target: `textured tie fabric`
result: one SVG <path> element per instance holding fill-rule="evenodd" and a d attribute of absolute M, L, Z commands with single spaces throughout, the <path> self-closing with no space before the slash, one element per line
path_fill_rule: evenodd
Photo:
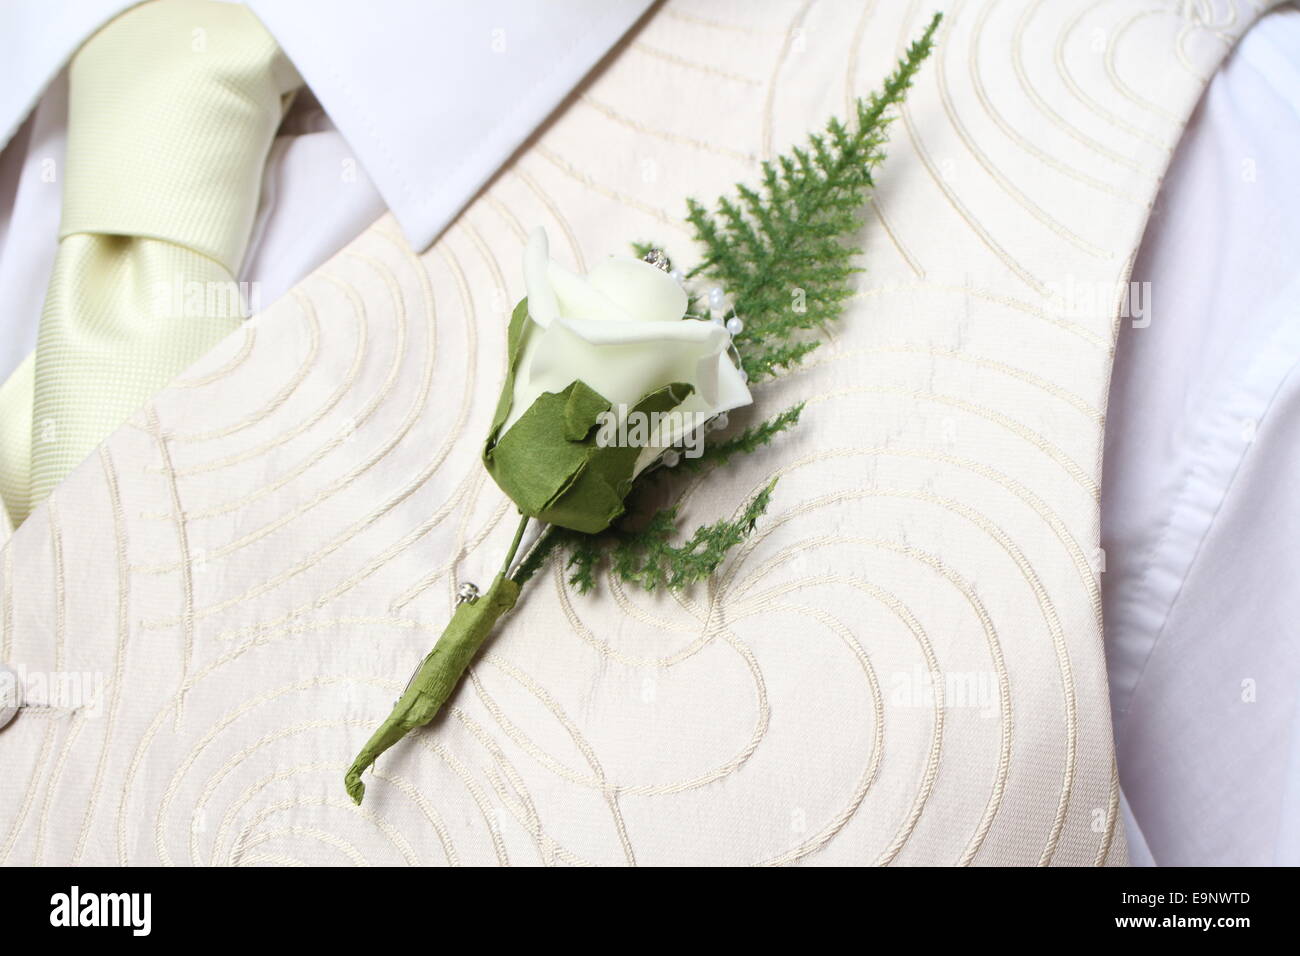
<path fill-rule="evenodd" d="M 237 326 L 245 313 L 244 294 L 236 279 L 255 220 L 264 161 L 284 111 L 300 79 L 273 39 L 246 8 L 213 0 L 154 0 L 125 12 L 88 41 L 73 59 L 70 70 L 68 141 L 60 240 L 34 353 L 0 390 L 0 488 L 9 518 L 16 527 L 59 481 L 151 395 Z"/>

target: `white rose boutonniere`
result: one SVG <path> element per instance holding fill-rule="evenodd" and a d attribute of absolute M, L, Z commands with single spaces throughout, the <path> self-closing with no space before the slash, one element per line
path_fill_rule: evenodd
<path fill-rule="evenodd" d="M 584 280 L 549 260 L 546 232 L 538 227 L 531 236 L 523 263 L 531 319 L 536 328 L 520 362 L 526 373 L 516 381 L 507 429 L 543 391 L 557 391 L 574 380 L 581 380 L 616 404 L 629 405 L 664 385 L 679 381 L 693 385 L 695 393 L 687 403 L 690 411 L 710 415 L 747 405 L 752 399 L 742 373 L 729 356 L 730 336 L 721 324 L 701 320 L 685 321 L 689 298 L 680 284 L 663 270 L 639 258 L 611 257 L 595 267 Z"/>
<path fill-rule="evenodd" d="M 688 219 L 703 257 L 688 276 L 669 275 L 663 251 L 642 248 L 650 261 L 614 256 L 580 277 L 551 262 L 545 231 L 532 232 L 523 258 L 527 296 L 514 310 L 507 328 L 507 373 L 481 454 L 485 468 L 521 514 L 499 572 L 484 593 L 468 582 L 459 584 L 455 613 L 385 720 L 365 744 L 345 774 L 347 792 L 358 805 L 366 792 L 361 776 L 383 752 L 438 714 L 499 618 L 513 608 L 524 585 L 556 554 L 567 554 L 567 581 L 580 593 L 596 587 L 598 569 L 645 590 L 685 588 L 709 578 L 766 514 L 777 479 L 748 494 L 731 513 L 680 536 L 673 496 L 682 487 L 669 470 L 650 472 L 652 463 L 688 466 L 674 446 L 684 446 L 691 470 L 722 482 L 729 459 L 757 450 L 800 420 L 801 403 L 740 430 L 704 432 L 709 422 L 723 426 L 725 413 L 753 402 L 747 382 L 782 374 L 820 344 L 818 333 L 835 321 L 852 292 L 856 235 L 883 151 L 889 108 L 900 103 L 931 48 L 941 17 L 937 13 L 878 93 L 858 100 L 850 122 L 832 119 L 803 146 L 762 165 L 762 183 L 719 200 L 715 213 L 688 199 Z M 637 493 L 639 524 L 620 519 L 631 494 Z M 682 286 L 698 276 L 719 284 L 691 295 Z M 545 527 L 525 548 L 525 530 L 533 520 Z M 646 499 L 665 492 L 669 503 L 647 510 Z"/>
<path fill-rule="evenodd" d="M 484 462 L 495 480 L 527 516 L 585 533 L 599 532 L 620 515 L 634 479 L 668 447 L 698 437 L 707 419 L 753 402 L 742 373 L 730 356 L 731 335 L 722 324 L 686 316 L 689 298 L 678 282 L 658 267 L 631 257 L 612 257 L 597 265 L 584 279 L 550 261 L 546 233 L 539 228 L 531 235 L 523 261 L 527 296 L 513 317 L 509 334 L 510 368 L 484 452 Z"/>

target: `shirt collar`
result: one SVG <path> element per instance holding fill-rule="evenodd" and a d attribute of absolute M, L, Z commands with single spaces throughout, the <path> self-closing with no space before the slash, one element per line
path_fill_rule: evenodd
<path fill-rule="evenodd" d="M 477 0 L 472 4 L 447 0 L 389 0 L 361 6 L 350 0 L 314 0 L 309 9 L 277 0 L 251 0 L 247 3 L 280 44 L 369 175 L 414 248 L 426 248 L 650 5 L 651 0 L 565 0 L 564 4 L 518 0 Z M 0 59 L 16 64 L 15 81 L 0 87 L 0 130 L 6 143 L 58 70 L 92 32 L 131 4 L 131 0 L 47 0 L 40 4 L 6 4 L 0 38 Z"/>
<path fill-rule="evenodd" d="M 84 41 L 116 15 L 134 4 L 135 0 L 46 0 L 40 3 L 8 3 L 0 12 L 0 62 L 6 63 L 6 79 L 0 86 L 0 149 L 7 144 L 54 78 Z"/>

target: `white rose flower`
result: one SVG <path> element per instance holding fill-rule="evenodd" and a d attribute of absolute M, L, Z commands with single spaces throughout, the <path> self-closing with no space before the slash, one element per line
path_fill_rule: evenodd
<path fill-rule="evenodd" d="M 615 409 L 632 407 L 646 395 L 674 382 L 693 385 L 694 393 L 676 409 L 689 419 L 708 417 L 752 403 L 745 380 L 729 356 L 730 334 L 721 326 L 709 321 L 684 318 L 689 301 L 677 281 L 653 265 L 632 257 L 608 257 L 583 278 L 550 261 L 547 234 L 539 227 L 531 233 L 523 261 L 530 321 L 526 325 L 509 414 L 500 432 L 504 435 L 542 393 L 560 391 L 579 380 L 608 400 Z M 682 439 L 682 434 L 655 434 L 637 463 L 637 472 L 653 461 L 661 449 Z"/>

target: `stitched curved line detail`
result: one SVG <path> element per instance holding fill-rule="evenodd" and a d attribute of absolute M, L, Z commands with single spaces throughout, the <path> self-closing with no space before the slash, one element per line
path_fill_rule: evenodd
<path fill-rule="evenodd" d="M 931 182 L 958 216 L 976 236 L 982 244 L 1020 280 L 1040 295 L 1046 297 L 1049 291 L 1046 285 L 1032 274 L 1001 245 L 966 207 L 953 191 L 945 184 L 917 130 L 906 101 L 898 105 L 898 112 L 917 157 L 922 163 Z M 902 19 L 902 27 L 897 45 L 899 57 L 903 56 L 908 36 L 908 29 L 914 18 L 917 0 L 910 0 L 907 13 Z"/>
<path fill-rule="evenodd" d="M 1024 37 L 1030 22 L 1042 7 L 1044 0 L 1036 0 L 1026 6 L 1017 21 L 1013 34 L 1011 63 L 1022 90 L 1039 111 L 1064 132 L 1099 156 L 1141 175 L 1154 182 L 1158 180 L 1158 173 L 1130 157 L 1113 150 L 1076 127 L 1052 107 L 1050 103 L 1039 94 L 1029 76 L 1024 63 Z"/>
<path fill-rule="evenodd" d="M 309 341 L 307 353 L 287 382 L 259 409 L 241 420 L 226 426 L 202 432 L 187 433 L 181 432 L 167 432 L 167 439 L 176 444 L 200 443 L 226 438 L 252 427 L 273 415 L 294 393 L 306 378 L 318 356 L 321 344 L 319 324 L 314 314 L 302 316 L 309 329 Z"/>
<path fill-rule="evenodd" d="M 939 769 L 944 726 L 944 700 L 942 674 L 931 643 L 923 628 L 906 605 L 890 592 L 871 583 L 852 576 L 830 576 L 817 579 L 817 583 L 843 583 L 873 598 L 897 616 L 918 644 L 934 685 L 933 718 L 931 740 L 920 782 L 907 815 L 892 839 L 872 863 L 876 866 L 888 865 L 897 857 L 915 830 L 930 796 Z M 800 846 L 778 857 L 763 861 L 763 865 L 782 865 L 799 859 L 826 845 L 854 815 L 874 781 L 883 747 L 883 739 L 873 749 L 873 754 L 846 806 L 817 834 Z M 880 692 L 872 670 L 867 672 L 872 675 L 873 696 Z M 879 711 L 877 725 L 883 734 L 884 713 Z M 843 628 L 842 638 L 851 638 L 847 628 Z M 867 664 L 866 655 L 863 651 L 859 663 Z M 859 652 L 862 648 L 854 638 L 853 645 Z"/>
<path fill-rule="evenodd" d="M 938 283 L 928 280 L 923 282 L 897 284 L 886 287 L 877 287 L 860 290 L 854 293 L 853 298 L 865 298 L 909 292 L 917 290 L 931 290 L 964 295 L 1001 305 L 1013 310 L 1039 319 L 1086 342 L 1097 349 L 1110 351 L 1109 341 L 1083 326 L 1052 314 L 1046 310 L 1020 299 L 969 286 Z"/>
<path fill-rule="evenodd" d="M 268 522 L 236 539 L 206 551 L 205 560 L 209 562 L 227 557 L 284 527 L 345 489 L 350 483 L 385 459 L 418 422 L 428 398 L 436 349 L 431 337 L 425 352 L 425 361 L 421 385 L 403 421 L 378 449 L 348 473 Z M 394 391 L 405 350 L 407 318 L 399 287 L 387 268 L 367 256 L 359 256 L 382 275 L 394 300 L 395 314 L 398 318 L 393 359 L 386 380 L 363 412 L 362 422 L 369 419 Z M 338 434 L 304 461 L 248 497 L 255 499 L 280 488 L 307 471 L 328 453 L 344 445 L 355 433 L 358 422 L 354 419 Z M 137 566 L 135 570 L 153 574 L 165 574 L 176 570 L 176 564 Z M 221 512 L 236 510 L 230 503 L 219 507 Z M 431 327 L 435 324 L 431 315 L 426 324 Z M 241 508 L 247 499 L 240 499 Z"/>
<path fill-rule="evenodd" d="M 812 549 L 835 544 L 864 545 L 890 551 L 903 557 L 921 562 L 943 577 L 962 595 L 981 625 L 998 682 L 1000 731 L 999 757 L 991 792 L 975 831 L 958 861 L 959 866 L 970 865 L 982 846 L 1001 806 L 1012 758 L 1012 707 L 1009 676 L 1000 641 L 990 615 L 968 581 L 950 568 L 936 555 L 930 552 L 882 539 L 840 535 L 823 535 L 813 539 L 806 539 L 777 553 L 737 586 L 736 593 L 743 594 L 778 566 Z M 802 508 L 795 508 L 781 516 L 766 529 L 769 534 L 804 512 Z"/>
<path fill-rule="evenodd" d="M 584 93 L 577 101 L 612 121 L 637 133 L 670 143 L 684 146 L 733 160 L 747 166 L 753 166 L 758 162 L 757 158 L 722 145 L 690 137 L 668 130 L 653 127 L 640 120 L 630 117 L 588 93 Z"/>
<path fill-rule="evenodd" d="M 750 739 L 730 758 L 720 765 L 707 769 L 687 778 L 659 784 L 620 785 L 615 789 L 618 794 L 649 796 L 676 793 L 700 788 L 728 776 L 746 763 L 756 750 L 765 735 L 770 722 L 770 705 L 761 670 L 752 652 L 715 618 L 705 625 L 706 637 L 702 637 L 698 643 L 700 647 L 719 636 L 739 656 L 749 672 L 756 693 L 756 716 Z M 556 586 L 560 609 L 568 620 L 572 632 L 582 641 L 611 659 L 622 662 L 622 655 L 606 643 L 598 641 L 587 626 L 577 615 L 570 600 L 562 568 L 556 561 L 553 577 Z"/>
<path fill-rule="evenodd" d="M 1106 814 L 1106 823 L 1102 838 L 1094 858 L 1094 866 L 1104 866 L 1111 852 L 1118 814 L 1120 797 L 1120 785 L 1117 764 L 1112 756 L 1111 779 Z"/>
<path fill-rule="evenodd" d="M 753 87 L 762 86 L 761 82 L 756 79 L 687 59 L 657 48 L 638 40 L 629 43 L 628 48 L 679 67 L 699 72 L 709 76 Z"/>
<path fill-rule="evenodd" d="M 765 84 L 766 90 L 762 112 L 760 140 L 761 146 L 761 154 L 765 160 L 771 160 L 773 156 L 773 127 L 775 100 L 780 73 L 791 51 L 795 35 L 816 0 L 804 0 L 787 26 L 782 41 L 781 47 Z"/>
<path fill-rule="evenodd" d="M 1058 74 L 1065 84 L 1068 91 L 1084 106 L 1111 126 L 1161 151 L 1162 158 L 1166 160 L 1173 153 L 1173 146 L 1125 120 L 1102 106 L 1086 92 L 1074 77 L 1065 58 L 1065 49 L 1071 35 L 1084 17 L 1106 1 L 1100 0 L 1085 7 L 1059 31 L 1053 50 L 1054 60 Z"/>
<path fill-rule="evenodd" d="M 764 37 L 775 34 L 761 29 L 738 23 L 718 21 L 695 14 L 667 7 L 662 11 L 665 17 L 707 28 L 756 37 Z"/>
<path fill-rule="evenodd" d="M 501 748 L 481 724 L 474 720 L 462 708 L 452 707 L 450 713 L 488 753 L 504 775 L 505 779 L 491 766 L 486 767 L 485 774 L 502 805 L 509 809 L 529 835 L 544 866 L 552 866 L 560 855 L 568 861 L 574 856 L 547 834 L 533 799 L 522 777 Z M 626 846 L 627 862 L 634 867 L 635 859 Z"/>
<path fill-rule="evenodd" d="M 981 368 L 1022 382 L 1046 393 L 1073 407 L 1095 424 L 1104 426 L 1104 415 L 1077 395 L 1048 380 L 1019 368 L 969 352 L 921 345 L 887 344 L 879 346 L 839 350 L 829 354 L 817 352 L 803 361 L 795 372 L 800 373 L 820 366 L 837 364 L 844 361 L 866 356 L 889 355 L 923 355 L 947 359 Z"/>
<path fill-rule="evenodd" d="M 354 436 L 356 429 L 370 419 L 389 397 L 396 383 L 402 352 L 395 349 L 386 377 L 358 415 L 345 420 L 345 426 L 325 442 L 295 464 L 283 470 L 271 481 L 236 497 L 214 504 L 190 509 L 186 516 L 191 521 L 208 520 L 236 512 L 279 490 L 303 475 Z M 358 342 L 354 356 L 354 367 L 363 360 L 368 339 L 368 320 L 363 301 L 350 284 L 329 273 L 320 273 L 318 277 L 337 287 L 349 301 L 358 320 Z M 251 451 L 258 457 L 274 452 L 315 423 L 312 415 Z M 395 333 L 396 343 L 404 348 L 407 331 L 405 311 L 401 311 Z M 169 565 L 140 565 L 132 569 L 156 574 L 175 569 Z M 220 467 L 237 462 L 225 459 L 198 466 L 190 474 L 206 472 L 210 463 Z M 344 393 L 355 381 L 345 376 Z M 243 452 L 231 457 L 243 457 Z"/>
<path fill-rule="evenodd" d="M 357 867 L 369 867 L 370 864 L 365 857 L 353 844 L 331 832 L 307 825 L 290 825 L 260 836 L 254 841 L 249 841 L 251 846 L 279 836 L 308 836 L 326 845 L 339 850 Z M 232 862 L 233 867 L 242 865 L 236 857 Z M 362 816 L 373 817 L 373 812 L 362 812 Z M 408 865 L 417 865 L 414 861 L 408 860 Z M 309 806 L 311 801 L 306 802 Z M 344 805 L 339 803 L 340 808 Z"/>
<path fill-rule="evenodd" d="M 503 220 L 514 235 L 519 247 L 523 247 L 527 240 L 527 232 L 514 214 L 494 193 L 488 192 L 484 198 L 493 211 Z"/>
<path fill-rule="evenodd" d="M 264 748 L 298 734 L 321 729 L 331 729 L 340 725 L 356 728 L 363 727 L 365 720 L 356 719 L 344 721 L 311 721 L 279 729 L 260 738 L 231 756 L 208 777 L 191 812 L 191 816 L 202 813 L 220 785 L 238 766 Z M 261 809 L 237 834 L 232 843 L 228 861 L 229 865 L 237 865 L 242 851 L 258 843 L 248 841 L 247 834 L 271 815 L 296 805 L 327 806 L 351 812 L 356 809 L 349 800 L 321 797 L 319 803 L 305 803 L 292 800 L 275 803 Z M 361 807 L 365 812 L 360 815 L 372 823 L 395 846 L 407 865 L 419 866 L 419 859 L 409 842 L 396 828 L 386 822 L 370 808 Z M 199 844 L 199 830 L 190 827 L 190 865 L 200 865 L 202 856 Z M 190 756 L 198 757 L 201 748 L 196 747 Z"/>
<path fill-rule="evenodd" d="M 572 226 L 549 195 L 526 170 L 519 168 L 512 171 L 516 177 L 529 189 L 542 204 L 564 235 L 568 246 L 573 254 L 575 267 L 579 272 L 584 274 L 588 271 L 581 245 Z M 526 239 L 526 232 L 511 213 L 510 218 L 518 229 L 519 234 Z"/>
<path fill-rule="evenodd" d="M 178 389 L 199 388 L 214 384 L 234 374 L 251 355 L 255 344 L 256 331 L 254 326 L 246 324 L 243 328 L 243 338 L 240 346 L 232 357 L 212 372 L 190 379 L 177 379 L 170 383 L 169 388 Z"/>
<path fill-rule="evenodd" d="M 949 406 L 987 420 L 1008 431 L 1037 448 L 1059 465 L 1066 474 L 1085 491 L 1093 502 L 1099 500 L 1100 488 L 1095 478 L 1087 473 L 1058 447 L 1044 439 L 1041 435 L 998 411 L 957 398 L 923 390 L 888 386 L 849 386 L 819 395 L 808 400 L 811 405 L 842 396 L 857 394 L 874 395 L 894 395 L 929 401 Z"/>
<path fill-rule="evenodd" d="M 398 492 L 303 560 L 251 587 L 241 594 L 197 610 L 196 617 L 205 618 L 275 589 L 315 565 L 325 556 L 338 550 L 359 533 L 422 489 L 439 469 L 461 436 L 470 405 L 472 377 L 467 377 L 462 397 L 458 420 L 452 423 L 440 449 Z M 321 608 L 378 570 L 440 523 L 455 508 L 466 491 L 466 483 L 462 482 L 451 498 L 435 515 L 418 526 L 349 578 L 312 601 L 285 615 L 283 619 L 290 619 L 313 607 Z M 466 322 L 475 321 L 473 302 L 454 254 L 440 245 L 439 251 L 446 259 L 458 284 L 466 309 Z M 170 627 L 169 619 L 146 619 L 140 626 L 146 630 Z M 431 358 L 425 374 L 430 374 Z"/>
<path fill-rule="evenodd" d="M 304 433 L 321 421 L 342 399 L 351 390 L 357 379 L 366 351 L 366 338 L 364 325 L 358 323 L 357 342 L 352 363 L 344 373 L 334 391 L 316 411 L 291 428 L 258 445 L 224 457 L 176 469 L 178 477 L 188 477 L 234 466 L 266 455 Z M 315 305 L 305 293 L 296 287 L 291 293 L 305 313 L 316 315 Z M 203 517 L 226 513 L 231 510 L 228 505 L 204 509 Z M 254 493 L 239 500 L 246 502 L 261 496 Z M 192 513 L 188 516 L 193 520 L 201 515 Z"/>
<path fill-rule="evenodd" d="M 414 583 L 403 589 L 390 604 L 390 610 L 395 612 L 404 608 L 446 576 L 449 583 L 449 607 L 454 609 L 455 591 L 458 581 L 452 573 L 460 561 L 477 549 L 504 519 L 509 509 L 509 502 L 504 496 L 496 509 L 485 524 L 476 531 L 468 545 L 465 539 L 467 525 L 479 493 L 486 483 L 486 473 L 479 470 L 466 497 L 461 520 L 457 527 L 457 536 L 449 559 L 431 570 Z M 465 230 L 481 259 L 491 272 L 496 293 L 502 301 L 509 301 L 504 274 L 496 257 L 476 228 L 466 219 Z M 467 350 L 470 355 L 477 354 L 477 329 L 475 323 L 467 323 L 465 330 L 468 342 Z M 467 394 L 472 388 L 475 374 L 474 366 L 471 362 L 466 385 Z M 408 247 L 402 246 L 404 253 L 414 258 Z M 581 262 L 581 255 L 575 245 L 575 253 Z M 468 294 L 467 282 L 462 290 Z"/>
<path fill-rule="evenodd" d="M 71 861 L 73 867 L 79 863 L 84 853 L 97 807 L 102 793 L 110 747 L 113 741 L 121 699 L 128 647 L 130 586 L 129 559 L 126 525 L 117 473 L 108 447 L 101 444 L 98 455 L 109 496 L 110 510 L 112 517 L 117 576 L 117 589 L 116 642 L 109 684 L 110 688 L 103 742 L 92 779 L 90 793 L 80 832 Z"/>
<path fill-rule="evenodd" d="M 317 676 L 296 681 L 267 691 L 243 702 L 227 713 L 208 729 L 198 743 L 193 746 L 182 762 L 164 793 L 154 814 L 154 847 L 161 865 L 174 865 L 166 845 L 163 831 L 165 814 L 180 787 L 186 769 L 196 761 L 201 750 L 225 728 L 262 705 L 294 692 L 314 689 L 344 682 L 365 683 L 364 679 L 323 676 Z M 124 862 L 127 858 L 126 851 L 125 810 L 132 786 L 146 755 L 175 705 L 174 697 L 170 703 L 163 703 L 141 738 L 123 781 L 122 798 L 119 807 L 119 851 Z M 315 721 L 318 730 L 331 726 L 329 721 Z M 368 723 L 358 718 L 353 722 L 360 727 L 369 727 Z"/>
<path fill-rule="evenodd" d="M 498 655 L 488 652 L 482 656 L 482 662 L 491 665 L 505 674 L 526 690 L 554 716 L 578 749 L 594 775 L 584 780 L 561 765 L 530 740 L 488 693 L 477 673 L 477 666 L 470 668 L 469 676 L 477 696 L 505 734 L 537 762 L 561 776 L 600 791 L 609 809 L 626 861 L 635 866 L 635 855 L 620 806 L 616 789 L 609 785 L 605 772 L 594 748 L 555 699 L 528 674 Z"/>
<path fill-rule="evenodd" d="M 228 806 L 217 831 L 212 850 L 208 858 L 209 865 L 218 865 L 223 861 L 222 850 L 225 843 L 225 836 L 233 827 L 234 821 L 246 805 L 275 783 L 314 773 L 328 774 L 331 781 L 346 771 L 348 765 L 340 762 L 303 764 L 282 768 L 253 782 Z M 452 867 L 460 866 L 459 858 L 447 827 L 438 811 L 416 787 L 404 778 L 375 768 L 373 775 L 391 785 L 414 803 L 428 821 L 439 841 L 447 864 Z M 251 858 L 245 855 L 244 859 L 247 863 Z M 227 856 L 224 862 L 231 862 Z"/>
<path fill-rule="evenodd" d="M 590 176 L 554 152 L 543 143 L 539 143 L 534 147 L 536 152 L 559 171 L 588 189 L 621 205 L 640 212 L 651 217 L 663 225 L 680 234 L 689 236 L 691 231 L 678 220 L 668 216 L 663 210 L 636 198 L 598 183 Z"/>
<path fill-rule="evenodd" d="M 63 672 L 67 633 L 67 599 L 66 568 L 60 519 L 60 503 L 57 493 L 51 493 L 48 499 L 47 511 L 54 566 L 56 605 L 54 673 Z M 43 861 L 47 827 L 55 791 L 62 776 L 69 755 L 84 724 L 84 714 L 78 710 L 73 713 L 61 748 L 45 785 L 41 811 L 38 817 L 33 858 L 35 866 L 40 866 Z"/>
<path fill-rule="evenodd" d="M 872 737 L 871 755 L 846 805 L 814 836 L 780 855 L 761 861 L 758 865 L 769 866 L 788 865 L 818 851 L 830 843 L 856 813 L 877 779 L 884 752 L 886 716 L 883 697 L 878 678 L 869 656 L 843 622 L 821 609 L 802 605 L 773 605 L 772 610 L 789 609 L 815 619 L 849 646 L 865 673 L 872 702 L 874 731 Z M 931 752 L 937 773 L 937 755 L 935 751 L 941 732 L 942 710 L 938 707 L 935 712 L 935 731 L 933 735 Z M 901 831 L 895 837 L 895 842 L 902 835 Z"/>
<path fill-rule="evenodd" d="M 179 563 L 182 613 L 171 625 L 180 627 L 183 641 L 183 654 L 181 671 L 182 685 L 189 672 L 193 657 L 195 625 L 195 603 L 192 559 L 185 515 L 167 441 L 163 434 L 155 407 L 151 403 L 145 410 L 146 421 L 162 464 L 172 511 Z M 183 717 L 184 694 L 182 689 L 176 694 L 175 709 L 175 729 L 179 731 Z"/>
<path fill-rule="evenodd" d="M 867 24 L 876 11 L 877 0 L 866 0 L 854 29 L 845 70 L 845 115 L 854 115 L 857 94 L 857 68 L 860 48 Z M 904 244 L 897 230 L 891 222 L 878 192 L 873 190 L 868 197 L 868 207 L 877 220 L 895 249 L 917 279 L 925 278 L 925 271 L 914 252 Z"/>
<path fill-rule="evenodd" d="M 942 41 L 950 38 L 956 29 L 957 19 L 963 5 L 963 0 L 956 0 L 950 13 L 946 16 L 942 29 L 944 35 L 935 54 L 936 83 L 942 107 L 956 136 L 976 161 L 1001 189 L 1034 218 L 1053 233 L 1091 257 L 1106 260 L 1114 257 L 1111 252 L 1081 237 L 1043 209 L 1010 181 L 977 145 L 959 116 L 952 101 L 946 70 L 947 44 Z"/>
<path fill-rule="evenodd" d="M 1039 860 L 1039 865 L 1047 865 L 1058 847 L 1073 791 L 1077 760 L 1078 722 L 1077 698 L 1067 644 L 1058 614 L 1043 584 L 1017 544 L 998 526 L 980 512 L 958 501 L 927 492 L 896 488 L 892 489 L 862 489 L 837 493 L 823 497 L 827 499 L 850 497 L 893 497 L 930 503 L 959 515 L 982 530 L 1002 548 L 1016 565 L 1026 583 L 1033 592 L 1049 632 L 1060 672 L 1066 728 L 1066 751 L 1061 790 L 1056 814 Z M 826 455 L 813 455 L 779 468 L 773 477 L 783 477 L 803 466 L 823 459 Z M 751 494 L 756 494 L 769 478 L 751 490 Z M 737 565 L 743 558 L 743 553 L 736 560 Z M 741 550 L 747 554 L 746 545 Z"/>
<path fill-rule="evenodd" d="M 1141 95 L 1124 81 L 1118 72 L 1116 65 L 1116 52 L 1124 34 L 1137 22 L 1148 17 L 1170 15 L 1167 10 L 1157 8 L 1137 12 L 1119 25 L 1107 44 L 1104 60 L 1105 67 L 1108 77 L 1118 92 L 1131 102 L 1167 122 L 1178 125 L 1180 121 L 1176 116 Z"/>
<path fill-rule="evenodd" d="M 968 66 L 972 87 L 984 111 L 999 129 L 1023 151 L 1031 155 L 1050 168 L 1080 183 L 1132 206 L 1144 205 L 1143 201 L 1105 181 L 1087 174 L 1041 148 L 1030 139 L 1020 134 L 996 107 L 984 83 L 980 67 L 980 44 L 984 37 L 989 17 L 997 5 L 997 0 L 991 0 L 980 7 L 972 33 L 969 47 Z"/>

